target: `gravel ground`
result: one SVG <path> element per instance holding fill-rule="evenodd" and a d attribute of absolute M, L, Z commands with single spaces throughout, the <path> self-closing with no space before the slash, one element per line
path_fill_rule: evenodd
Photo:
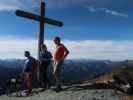
<path fill-rule="evenodd" d="M 5 95 L 1 96 L 0 95 L 0 100 L 133 100 L 133 98 L 131 97 L 129 97 L 121 93 L 117 93 L 117 95 L 113 90 L 107 89 L 84 89 L 74 88 L 74 87 L 72 88 L 68 87 L 70 88 L 66 87 L 68 88 L 64 88 L 64 90 L 58 93 L 57 93 L 51 89 L 47 90 L 43 92 L 39 92 L 41 91 L 38 89 L 36 89 L 34 90 L 32 95 L 27 97 L 16 97 L 14 94 L 11 96 L 10 97 Z"/>

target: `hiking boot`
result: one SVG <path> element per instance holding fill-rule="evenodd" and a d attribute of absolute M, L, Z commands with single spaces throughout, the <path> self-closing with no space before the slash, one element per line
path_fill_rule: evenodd
<path fill-rule="evenodd" d="M 50 84 L 46 84 L 41 88 L 43 88 L 43 92 L 44 91 L 51 88 L 51 85 Z"/>
<path fill-rule="evenodd" d="M 50 89 L 52 85 L 51 84 L 47 84 L 47 89 Z"/>
<path fill-rule="evenodd" d="M 59 92 L 63 90 L 64 89 L 60 86 L 57 86 L 54 90 L 57 92 Z"/>
<path fill-rule="evenodd" d="M 32 93 L 32 89 L 30 89 L 27 91 L 27 95 L 33 94 Z"/>

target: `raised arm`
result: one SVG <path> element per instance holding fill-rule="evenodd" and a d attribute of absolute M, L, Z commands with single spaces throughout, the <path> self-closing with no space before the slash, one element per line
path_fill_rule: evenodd
<path fill-rule="evenodd" d="M 65 49 L 63 58 L 64 59 L 68 56 L 69 52 L 69 51 L 64 45 L 64 51 Z"/>

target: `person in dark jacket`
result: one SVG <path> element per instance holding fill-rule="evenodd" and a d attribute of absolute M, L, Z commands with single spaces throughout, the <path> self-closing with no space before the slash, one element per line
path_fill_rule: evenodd
<path fill-rule="evenodd" d="M 50 88 L 51 84 L 48 77 L 47 72 L 48 67 L 51 63 L 52 56 L 51 51 L 50 53 L 47 49 L 47 47 L 44 43 L 43 45 L 41 45 L 40 59 L 40 78 L 41 84 L 43 87 L 44 88 Z"/>
<path fill-rule="evenodd" d="M 33 59 L 36 59 L 31 56 L 29 51 L 25 51 L 24 54 L 27 59 L 26 58 L 23 71 L 25 82 L 26 80 L 26 84 L 28 91 L 28 93 L 29 95 L 32 91 L 32 71 L 33 63 Z"/>

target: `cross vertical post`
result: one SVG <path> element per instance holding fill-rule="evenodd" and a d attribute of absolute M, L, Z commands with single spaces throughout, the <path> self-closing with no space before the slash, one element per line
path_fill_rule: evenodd
<path fill-rule="evenodd" d="M 40 13 L 41 19 L 40 23 L 40 27 L 38 35 L 38 58 L 40 61 L 40 57 L 39 54 L 40 56 L 41 46 L 44 42 L 44 20 L 46 20 L 42 18 L 45 16 L 45 2 L 41 1 L 41 6 L 40 11 L 41 9 Z M 43 21 L 42 22 L 42 20 L 43 20 Z"/>

